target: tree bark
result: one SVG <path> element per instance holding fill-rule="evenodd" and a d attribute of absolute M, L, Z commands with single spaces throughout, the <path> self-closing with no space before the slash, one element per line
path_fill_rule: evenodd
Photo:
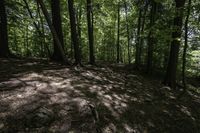
<path fill-rule="evenodd" d="M 64 48 L 63 34 L 62 29 L 62 24 L 60 12 L 60 0 L 51 0 L 52 16 L 52 23 L 55 29 L 57 34 L 60 41 L 60 43 L 63 50 Z M 61 58 L 62 60 L 62 56 L 60 52 L 56 41 L 54 37 L 53 41 L 54 51 L 52 57 L 53 60 L 60 61 Z"/>
<path fill-rule="evenodd" d="M 170 55 L 168 63 L 167 70 L 164 82 L 164 84 L 169 86 L 173 88 L 176 88 L 176 77 L 178 61 L 179 50 L 181 41 L 182 28 L 183 24 L 183 13 L 185 2 L 185 0 L 175 0 L 176 8 L 176 14 L 174 20 L 174 25 L 173 23 L 174 28 L 175 28 L 173 33 L 172 34 L 172 39 L 171 46 Z"/>
<path fill-rule="evenodd" d="M 57 48 L 58 46 L 59 51 L 61 54 L 62 61 L 65 63 L 69 63 L 66 57 L 61 43 L 58 36 L 56 31 L 52 23 L 46 8 L 42 0 L 37 0 L 38 4 L 39 3 L 43 13 L 48 24 L 52 34 L 56 42 Z"/>
<path fill-rule="evenodd" d="M 185 74 L 186 62 L 187 62 L 186 58 L 187 54 L 188 42 L 188 24 L 190 15 L 191 5 L 191 0 L 188 1 L 187 14 L 185 22 L 185 41 L 183 53 L 183 57 L 182 68 L 182 80 L 184 88 L 186 89 L 186 83 Z"/>
<path fill-rule="evenodd" d="M 141 28 L 141 21 L 142 13 L 142 9 L 139 7 L 140 8 L 139 11 L 138 21 L 137 30 L 136 46 L 136 50 L 135 61 L 136 68 L 138 69 L 141 61 L 140 62 L 140 57 L 139 57 L 141 52 L 140 49 L 140 42 Z"/>
<path fill-rule="evenodd" d="M 124 2 L 125 7 L 126 21 L 127 37 L 128 47 L 128 61 L 129 65 L 131 62 L 130 49 L 130 39 L 129 28 L 128 17 L 128 13 L 127 4 L 128 3 Z"/>
<path fill-rule="evenodd" d="M 37 22 L 41 24 L 38 24 L 42 26 L 38 26 L 39 28 L 39 30 L 38 34 L 40 35 L 41 45 L 41 54 L 40 52 L 41 57 L 46 57 L 44 56 L 49 57 L 51 56 L 51 53 L 47 44 L 46 43 L 45 35 L 44 24 L 43 17 L 41 16 L 41 12 L 40 7 L 38 2 L 37 1 L 37 6 L 39 21 Z M 47 51 L 45 51 L 46 48 Z"/>
<path fill-rule="evenodd" d="M 74 51 L 75 65 L 81 65 L 80 51 L 79 48 L 79 39 L 77 29 L 77 25 L 74 8 L 74 1 L 72 0 L 68 0 L 68 5 L 70 18 L 71 32 L 72 41 L 74 46 Z"/>
<path fill-rule="evenodd" d="M 143 13 L 141 25 L 141 35 L 144 35 L 144 32 L 146 20 L 146 16 L 149 4 L 148 0 L 145 4 L 145 6 L 143 10 L 144 10 Z M 144 42 L 144 36 L 140 37 L 140 44 L 139 51 L 141 52 L 137 53 L 140 55 L 138 55 L 139 57 L 140 65 L 142 62 L 142 57 Z"/>
<path fill-rule="evenodd" d="M 156 12 L 157 8 L 157 3 L 153 0 L 151 2 L 151 12 L 150 17 L 151 15 L 150 20 L 150 29 L 148 37 L 148 42 L 147 46 L 148 45 L 147 60 L 147 67 L 146 69 L 147 73 L 151 73 L 152 71 L 153 59 L 153 55 L 154 47 L 155 39 L 153 31 L 155 29 L 152 29 L 155 24 L 155 17 L 157 10 Z"/>
<path fill-rule="evenodd" d="M 81 23 L 82 19 L 82 1 L 81 1 L 77 10 L 77 16 L 76 14 L 77 18 L 78 32 L 79 39 L 79 43 L 80 49 L 79 48 L 80 52 L 80 58 L 82 58 L 82 38 L 81 40 L 82 36 L 82 27 Z"/>
<path fill-rule="evenodd" d="M 8 57 L 10 56 L 10 52 L 8 44 L 8 38 L 7 23 L 7 16 L 6 11 L 5 2 L 4 0 L 0 0 L 0 57 Z"/>
<path fill-rule="evenodd" d="M 121 62 L 120 61 L 120 3 L 118 3 L 118 21 L 117 19 L 118 23 L 117 30 L 118 30 L 117 35 L 117 63 Z"/>
<path fill-rule="evenodd" d="M 87 17 L 88 29 L 88 33 L 89 47 L 89 55 L 90 53 L 89 58 L 89 63 L 93 65 L 94 64 L 95 64 L 94 48 L 94 42 L 93 27 L 93 19 L 92 6 L 92 2 L 91 0 L 87 0 Z"/>

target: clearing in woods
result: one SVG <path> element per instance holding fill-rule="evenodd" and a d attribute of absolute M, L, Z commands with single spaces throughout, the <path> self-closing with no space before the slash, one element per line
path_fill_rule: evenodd
<path fill-rule="evenodd" d="M 86 132 L 91 133 L 95 132 L 110 133 L 196 133 L 200 132 L 200 100 L 196 94 L 189 92 L 179 99 L 176 98 L 178 93 L 166 87 L 162 88 L 161 81 L 143 76 L 134 71 L 128 71 L 122 66 L 107 66 L 95 67 L 91 66 L 79 67 L 68 67 L 49 62 L 38 60 L 28 60 L 0 59 L 0 132 L 66 132 L 77 133 Z"/>

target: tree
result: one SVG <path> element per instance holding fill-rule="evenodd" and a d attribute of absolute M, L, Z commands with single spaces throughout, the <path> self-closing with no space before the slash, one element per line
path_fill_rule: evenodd
<path fill-rule="evenodd" d="M 141 33 L 142 37 L 140 37 L 140 41 L 139 44 L 140 44 L 139 49 L 140 53 L 139 51 L 138 56 L 139 59 L 138 59 L 140 63 L 142 60 L 142 56 L 144 44 L 144 37 L 145 29 L 146 19 L 146 15 L 148 10 L 149 2 L 147 1 L 145 1 L 145 5 L 143 10 L 145 10 L 143 12 L 141 26 Z"/>
<path fill-rule="evenodd" d="M 74 47 L 74 53 L 75 61 L 75 65 L 80 65 L 81 63 L 80 51 L 79 46 L 79 39 L 77 29 L 77 23 L 75 15 L 74 6 L 74 1 L 72 0 L 68 0 L 68 6 L 70 18 L 71 32 L 71 37 Z"/>
<path fill-rule="evenodd" d="M 155 23 L 155 19 L 157 7 L 157 3 L 153 0 L 151 1 L 151 5 L 150 20 L 150 30 L 148 36 L 148 42 L 147 46 L 148 45 L 147 60 L 147 73 L 150 73 L 152 71 L 153 59 L 153 55 L 155 39 L 153 32 L 154 31 L 153 27 Z"/>
<path fill-rule="evenodd" d="M 10 55 L 10 51 L 8 45 L 8 38 L 7 23 L 7 17 L 5 5 L 5 1 L 4 0 L 0 0 L 0 57 L 8 57 Z"/>
<path fill-rule="evenodd" d="M 136 46 L 136 51 L 135 62 L 136 68 L 138 68 L 141 62 L 140 59 L 141 52 L 140 49 L 140 43 L 141 29 L 141 23 L 142 13 L 142 9 L 140 6 L 139 9 L 138 21 L 137 24 L 138 22 L 137 27 L 137 31 Z"/>
<path fill-rule="evenodd" d="M 130 36 L 129 29 L 128 16 L 128 11 L 127 4 L 128 3 L 124 2 L 125 9 L 126 19 L 126 23 L 127 35 L 128 49 L 128 59 L 129 65 L 131 62 L 130 49 Z"/>
<path fill-rule="evenodd" d="M 62 24 L 60 12 L 60 0 L 51 0 L 52 16 L 52 23 L 55 29 L 61 44 L 62 48 L 64 47 L 62 27 Z M 62 56 L 60 52 L 57 43 L 56 45 L 56 41 L 54 37 L 53 42 L 54 50 L 52 58 L 53 59 L 57 61 L 61 60 L 62 58 Z"/>
<path fill-rule="evenodd" d="M 117 23 L 118 21 L 117 32 L 117 63 L 121 62 L 120 61 L 120 3 L 118 3 L 118 16 Z"/>
<path fill-rule="evenodd" d="M 186 18 L 185 23 L 184 27 L 185 25 L 185 41 L 183 53 L 183 57 L 182 68 L 182 81 L 185 89 L 186 87 L 185 72 L 186 62 L 186 58 L 188 46 L 188 24 L 190 15 L 191 5 L 191 0 L 188 1 L 187 13 L 186 16 L 187 14 Z"/>
<path fill-rule="evenodd" d="M 61 55 L 62 61 L 66 63 L 69 63 L 66 57 L 61 43 L 58 36 L 56 31 L 52 23 L 46 8 L 43 2 L 43 0 L 37 0 L 37 1 L 39 4 L 41 8 L 47 22 L 53 36 L 56 42 L 55 44 L 56 44 L 58 48 Z"/>
<path fill-rule="evenodd" d="M 168 63 L 167 70 L 165 78 L 164 83 L 165 84 L 173 88 L 177 87 L 176 86 L 176 77 L 177 71 L 178 59 L 179 51 L 181 40 L 182 29 L 183 21 L 183 13 L 185 2 L 185 0 L 175 0 L 176 9 L 176 13 L 174 19 L 174 21 L 173 25 L 175 29 L 174 30 L 172 34 L 172 40 L 171 44 L 170 55 Z"/>
<path fill-rule="evenodd" d="M 82 30 L 81 25 L 82 27 L 81 23 L 82 25 L 82 2 L 83 2 L 82 0 L 79 4 L 77 11 L 76 17 L 77 19 L 77 24 L 78 30 L 79 42 L 80 50 L 79 48 L 80 54 L 80 58 L 82 58 Z"/>
<path fill-rule="evenodd" d="M 89 63 L 93 65 L 94 64 L 95 64 L 94 48 L 94 42 L 93 27 L 93 15 L 92 6 L 92 2 L 91 0 L 87 0 L 87 17 L 88 31 L 89 48 Z"/>

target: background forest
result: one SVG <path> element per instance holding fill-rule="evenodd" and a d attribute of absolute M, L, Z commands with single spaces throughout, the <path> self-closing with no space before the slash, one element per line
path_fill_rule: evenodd
<path fill-rule="evenodd" d="M 44 5 L 47 10 L 49 18 L 52 21 L 67 59 L 71 62 L 75 59 L 76 63 L 81 61 L 85 62 L 89 61 L 93 64 L 95 60 L 105 62 L 114 63 L 119 62 L 127 64 L 135 63 L 137 68 L 142 68 L 150 73 L 154 70 L 164 73 L 167 69 L 169 56 L 170 56 L 170 46 L 175 38 L 179 40 L 178 45 L 178 49 L 173 52 L 179 55 L 176 57 L 170 57 L 171 58 L 178 58 L 178 64 L 173 61 L 175 66 L 178 68 L 178 75 L 181 75 L 181 71 L 186 71 L 187 75 L 198 77 L 200 73 L 199 67 L 200 63 L 199 38 L 199 22 L 200 18 L 199 14 L 200 10 L 199 6 L 200 2 L 198 0 L 188 1 L 182 0 L 182 7 L 180 7 L 181 22 L 176 24 L 176 11 L 181 3 L 170 0 L 157 0 L 153 1 L 147 0 L 142 1 L 116 0 L 108 1 L 110 0 L 80 1 L 67 1 L 62 0 L 58 1 L 44 1 Z M 8 41 L 10 53 L 22 57 L 53 58 L 59 61 L 62 57 L 54 39 L 54 46 L 51 31 L 40 7 L 40 1 L 12 0 L 6 0 L 4 4 L 1 1 L 1 6 L 6 6 Z M 176 37 L 172 35 L 179 28 L 181 34 Z M 75 26 L 70 26 L 70 19 L 72 24 Z M 6 50 L 2 49 L 1 53 Z M 70 27 L 74 27 L 71 31 Z M 70 18 L 70 12 L 72 15 Z"/>
<path fill-rule="evenodd" d="M 200 24 L 200 0 L 0 0 L 0 132 L 69 132 L 114 133 L 118 132 L 137 133 L 191 133 L 199 133 L 200 125 Z"/>

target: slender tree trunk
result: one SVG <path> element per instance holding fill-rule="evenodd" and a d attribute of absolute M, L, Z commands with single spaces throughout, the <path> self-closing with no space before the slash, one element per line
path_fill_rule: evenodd
<path fill-rule="evenodd" d="M 191 5 L 191 0 L 189 0 L 187 10 L 187 14 L 185 22 L 185 41 L 183 53 L 183 57 L 182 72 L 182 80 L 185 90 L 186 88 L 186 84 L 185 73 L 186 63 L 186 59 L 188 44 L 188 24 L 190 15 Z"/>
<path fill-rule="evenodd" d="M 82 27 L 81 23 L 82 19 L 82 1 L 81 1 L 78 8 L 79 8 L 78 11 L 77 16 L 78 30 L 79 39 L 80 51 L 80 56 L 82 59 L 82 38 L 81 40 L 82 36 L 82 32 L 81 34 L 82 30 L 81 25 Z"/>
<path fill-rule="evenodd" d="M 124 3 L 125 7 L 126 19 L 127 36 L 128 48 L 128 63 L 130 64 L 131 63 L 130 50 L 130 40 L 129 27 L 128 18 L 128 14 L 127 3 L 126 2 Z"/>
<path fill-rule="evenodd" d="M 40 57 L 44 57 L 45 50 L 44 52 L 43 49 L 44 51 L 43 47 L 44 45 L 43 42 L 43 38 L 45 37 L 40 37 L 40 34 L 37 34 L 37 42 L 39 42 L 40 46 L 40 50 L 39 55 Z M 41 31 L 41 28 L 43 24 L 42 22 L 41 24 L 40 15 L 41 17 L 39 5 L 37 2 L 37 15 L 36 16 L 38 20 L 39 17 L 39 21 L 37 21 L 38 23 L 39 30 Z M 36 32 L 39 33 L 37 30 L 36 28 Z"/>
<path fill-rule="evenodd" d="M 64 49 L 63 33 L 62 30 L 62 24 L 60 12 L 60 0 L 51 0 L 52 16 L 52 23 L 55 29 L 61 44 L 62 48 Z M 58 61 L 62 59 L 62 57 L 60 56 L 62 56 L 56 43 L 55 37 L 53 40 L 54 51 L 53 54 L 52 59 Z"/>
<path fill-rule="evenodd" d="M 70 18 L 71 32 L 72 41 L 74 46 L 74 51 L 75 61 L 75 65 L 81 65 L 81 61 L 79 47 L 79 39 L 77 29 L 76 19 L 75 15 L 74 6 L 74 1 L 72 0 L 68 0 L 68 5 Z"/>
<path fill-rule="evenodd" d="M 120 62 L 118 63 L 123 63 L 123 53 L 121 45 L 120 44 L 119 52 Z"/>
<path fill-rule="evenodd" d="M 142 19 L 141 30 L 141 35 L 145 35 L 144 34 L 144 32 L 146 20 L 146 14 L 148 9 L 149 3 L 147 2 L 146 1 L 144 11 Z M 142 62 L 142 57 L 143 49 L 144 41 L 144 37 L 142 36 L 140 39 L 140 43 L 139 52 L 140 50 L 138 57 L 139 55 L 139 61 Z"/>
<path fill-rule="evenodd" d="M 52 23 L 49 15 L 45 6 L 43 2 L 43 0 L 37 0 L 37 1 L 40 5 L 43 13 L 48 24 L 50 29 L 55 41 L 56 41 L 56 44 L 58 48 L 60 53 L 61 53 L 61 55 L 63 62 L 68 63 L 69 63 L 65 55 L 62 45 L 60 41 L 57 33 Z"/>
<path fill-rule="evenodd" d="M 89 47 L 89 55 L 90 53 L 89 58 L 89 63 L 93 65 L 94 64 L 95 64 L 94 48 L 94 42 L 93 27 L 93 19 L 92 6 L 92 2 L 91 0 L 87 0 L 87 16 L 88 30 Z"/>
<path fill-rule="evenodd" d="M 13 37 L 14 35 L 14 40 L 13 44 L 15 44 L 15 52 L 18 53 L 19 52 L 18 47 L 18 43 L 16 31 L 16 28 L 14 28 L 14 33 Z"/>
<path fill-rule="evenodd" d="M 0 57 L 6 57 L 10 56 L 10 51 L 8 45 L 8 38 L 7 23 L 7 17 L 5 5 L 5 1 L 4 0 L 0 0 Z"/>
<path fill-rule="evenodd" d="M 155 18 L 157 7 L 157 3 L 153 0 L 151 2 L 151 13 L 150 17 L 151 15 L 150 20 L 150 31 L 148 37 L 148 45 L 147 60 L 147 67 L 146 69 L 147 73 L 151 73 L 152 72 L 153 58 L 153 54 L 154 48 L 155 38 L 153 34 L 154 29 L 152 29 L 155 24 Z"/>
<path fill-rule="evenodd" d="M 41 14 L 41 11 L 39 11 L 39 15 L 41 26 L 42 30 L 41 28 L 41 34 L 39 31 L 40 36 L 41 35 L 44 46 L 44 50 L 43 50 L 44 52 L 46 48 L 47 52 L 48 53 L 45 52 L 47 57 L 50 57 L 52 55 L 50 50 L 49 47 L 49 46 L 46 42 L 45 30 L 44 26 L 44 22 L 43 18 Z M 39 2 L 38 4 L 38 9 L 39 7 Z"/>
<path fill-rule="evenodd" d="M 26 53 L 26 57 L 29 57 L 30 56 L 29 51 L 29 32 L 28 25 L 26 26 L 25 39 L 25 43 Z"/>
<path fill-rule="evenodd" d="M 43 47 L 44 43 L 43 45 L 43 39 L 44 38 L 40 37 L 40 34 L 37 34 L 37 39 L 38 37 L 37 42 L 41 43 L 40 44 L 40 55 L 38 56 L 43 57 L 44 57 L 44 52 L 46 52 L 42 50 L 44 50 Z M 40 18 L 40 14 L 41 16 L 40 11 L 40 7 L 38 3 L 37 4 L 37 16 L 36 14 L 37 18 L 41 19 Z M 41 28 L 43 24 L 42 25 L 41 20 L 38 21 L 38 26 L 41 32 Z M 36 31 L 38 33 L 37 28 Z"/>
<path fill-rule="evenodd" d="M 140 49 L 140 42 L 141 28 L 141 22 L 142 14 L 142 10 L 140 7 L 139 11 L 138 22 L 137 31 L 136 46 L 136 51 L 135 62 L 136 68 L 139 68 L 140 63 L 141 61 L 140 62 L 140 57 L 139 56 L 141 52 Z"/>
<path fill-rule="evenodd" d="M 183 22 L 183 13 L 185 2 L 185 0 L 175 0 L 176 6 L 176 15 L 174 19 L 174 23 L 173 25 L 175 28 L 173 34 L 172 32 L 172 37 L 173 41 L 171 43 L 171 47 L 169 60 L 166 74 L 165 78 L 164 83 L 165 84 L 173 88 L 177 87 L 176 86 L 176 77 L 178 61 L 179 50 L 181 41 L 182 28 Z"/>
<path fill-rule="evenodd" d="M 118 23 L 117 30 L 118 30 L 117 35 L 117 63 L 121 62 L 120 61 L 120 3 L 118 3 L 118 21 L 117 19 Z"/>
<path fill-rule="evenodd" d="M 38 32 L 39 37 L 41 44 L 40 43 L 41 47 L 41 52 L 40 50 L 41 54 L 40 52 L 41 57 L 45 57 L 45 54 L 46 56 L 47 58 L 49 54 L 49 58 L 51 54 L 50 53 L 48 46 L 47 45 L 47 50 L 48 54 L 47 55 L 44 53 L 46 53 L 45 50 L 46 47 L 44 46 L 46 46 L 45 39 L 44 24 L 43 19 L 41 15 L 39 3 L 37 1 L 37 6 L 39 21 L 38 22 L 40 26 L 39 25 L 39 29 L 42 30 Z M 41 32 L 41 36 L 40 34 Z M 37 31 L 37 28 L 36 29 Z"/>

